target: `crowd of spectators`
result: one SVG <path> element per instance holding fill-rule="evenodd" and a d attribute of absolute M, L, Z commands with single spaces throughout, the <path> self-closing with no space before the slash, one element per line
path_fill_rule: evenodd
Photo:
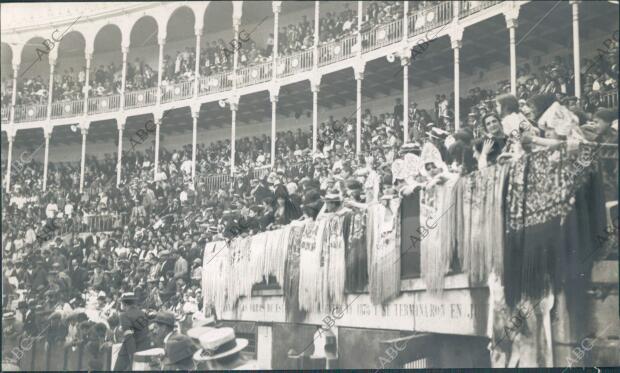
<path fill-rule="evenodd" d="M 413 123 L 424 122 L 412 143 L 402 146 L 402 103 L 397 101 L 393 112 L 376 115 L 367 109 L 363 115 L 363 157 L 355 156 L 354 118 L 335 119 L 331 115 L 319 128 L 319 153 L 312 154 L 309 149 L 310 135 L 302 130 L 278 133 L 278 159 L 274 168 L 257 178 L 253 172 L 258 165 L 268 164 L 269 144 L 266 137 L 245 138 L 238 142 L 240 168 L 233 180 L 212 188 L 200 177 L 195 188 L 190 186 L 191 150 L 189 145 L 177 150 L 161 152 L 159 175 L 153 179 L 152 152 L 129 152 L 123 159 L 121 187 L 115 187 L 116 161 L 111 155 L 102 159 L 88 158 L 85 194 L 75 193 L 80 171 L 76 164 L 57 164 L 50 167 L 48 192 L 38 193 L 42 165 L 33 161 L 23 166 L 20 173 L 15 172 L 12 193 L 2 192 L 3 276 L 3 307 L 16 311 L 21 330 L 31 336 L 36 335 L 48 321 L 58 326 L 46 332 L 46 338 L 60 340 L 68 345 L 89 341 L 93 334 L 101 333 L 97 343 L 116 342 L 124 327 L 117 316 L 120 294 L 131 291 L 136 294 L 141 307 L 150 311 L 171 310 L 180 321 L 201 310 L 202 248 L 210 241 L 231 239 L 279 227 L 297 219 L 314 219 L 323 208 L 326 193 L 342 195 L 344 205 L 353 208 L 364 202 L 364 198 L 347 190 L 374 183 L 367 191 L 367 198 L 377 200 L 370 190 L 386 191 L 393 186 L 407 194 L 406 184 L 391 175 L 391 165 L 404 148 L 418 155 L 427 142 L 436 147 L 440 159 L 423 159 L 426 171 L 418 180 L 421 184 L 438 182 L 500 162 L 516 160 L 524 153 L 569 141 L 616 142 L 617 114 L 612 110 L 599 110 L 582 125 L 576 120 L 564 125 L 552 122 L 539 125 L 541 116 L 549 110 L 578 110 L 559 104 L 553 94 L 531 96 L 520 108 L 517 97 L 509 95 L 498 96 L 483 117 L 482 132 L 476 135 L 468 124 L 452 135 L 431 122 L 428 113 L 413 105 L 410 115 Z M 229 144 L 223 141 L 199 148 L 199 173 L 227 171 Z M 124 214 L 102 231 L 86 227 L 87 214 Z"/>
<path fill-rule="evenodd" d="M 318 152 L 312 154 L 310 130 L 283 131 L 277 133 L 275 166 L 264 173 L 256 171 L 270 164 L 270 138 L 266 135 L 241 138 L 236 141 L 236 175 L 220 184 L 209 183 L 208 175 L 226 175 L 230 167 L 230 140 L 198 145 L 196 170 L 199 176 L 195 187 L 191 185 L 191 144 L 175 150 L 160 149 L 159 172 L 154 178 L 153 149 L 126 152 L 123 156 L 120 187 L 116 186 L 116 159 L 112 156 L 86 158 L 85 193 L 77 193 L 80 176 L 78 163 L 52 163 L 48 170 L 48 190 L 42 194 L 43 165 L 39 161 L 17 159 L 19 166 L 3 164 L 3 171 L 13 166 L 11 193 L 4 188 L 6 172 L 2 172 L 3 312 L 16 311 L 14 327 L 18 336 L 36 336 L 43 331 L 47 340 L 69 344 L 118 342 L 127 327 L 118 316 L 121 293 L 135 292 L 139 306 L 152 312 L 169 309 L 181 321 L 201 310 L 202 249 L 207 242 L 232 239 L 280 227 L 298 219 L 314 219 L 323 210 L 326 194 L 339 195 L 344 207 L 358 208 L 396 187 L 403 196 L 412 187 L 390 173 L 393 162 L 405 151 L 419 155 L 427 143 L 436 148 L 440 158 L 424 159 L 424 170 L 417 181 L 422 187 L 503 162 L 517 162 L 523 154 L 565 143 L 573 145 L 577 142 L 617 143 L 617 111 L 600 108 L 592 93 L 617 88 L 617 44 L 614 53 L 600 58 L 604 62 L 587 71 L 584 81 L 585 98 L 581 105 L 567 93 L 572 91 L 570 63 L 557 58 L 535 75 L 527 63 L 519 68 L 517 96 L 507 94 L 510 85 L 501 81 L 496 89 L 472 88 L 462 102 L 468 119 L 454 132 L 453 95 L 438 94 L 432 110 L 419 109 L 414 101 L 409 107 L 409 139 L 402 139 L 402 102 L 398 98 L 392 112 L 376 113 L 366 109 L 362 116 L 362 157 L 355 154 L 355 115 L 338 119 L 330 116 L 319 125 Z M 164 61 L 163 81 L 168 85 L 193 78 L 195 55 L 189 47 Z M 321 40 L 327 42 L 355 29 L 356 13 L 346 5 L 342 13 L 325 15 L 320 24 Z M 304 18 L 298 25 L 283 26 L 279 38 L 283 55 L 312 44 L 313 25 Z M 212 73 L 233 66 L 229 47 L 221 40 L 201 49 L 202 73 Z M 113 94 L 120 89 L 120 68 L 112 64 L 95 68 L 91 79 L 94 96 Z M 127 90 L 155 87 L 158 73 L 138 58 L 127 66 Z M 69 100 L 81 94 L 85 71 L 66 70 L 56 82 L 53 95 Z M 27 79 L 18 90 L 18 104 L 46 103 L 47 91 L 42 77 Z M 403 12 L 397 1 L 369 4 L 364 24 L 386 23 Z M 273 40 L 263 52 L 252 42 L 243 45 L 243 64 L 266 59 L 273 49 Z M 94 229 L 89 223 L 89 216 L 116 215 L 104 229 Z M 549 112 L 562 113 L 563 122 L 540 120 Z M 2 103 L 10 102 L 10 83 L 3 80 Z M 608 182 L 609 189 L 617 192 L 617 180 Z M 89 369 L 102 369 L 95 358 Z"/>

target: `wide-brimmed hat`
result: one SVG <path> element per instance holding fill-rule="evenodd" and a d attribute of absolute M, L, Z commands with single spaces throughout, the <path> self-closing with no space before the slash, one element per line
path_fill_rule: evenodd
<path fill-rule="evenodd" d="M 435 127 L 430 131 L 428 132 L 427 133 L 430 138 L 433 138 L 439 140 L 444 140 L 449 134 L 450 133 L 442 129 Z"/>
<path fill-rule="evenodd" d="M 417 153 L 419 154 L 421 152 L 421 148 L 419 144 L 415 143 L 406 143 L 401 146 L 401 147 L 398 154 Z"/>
<path fill-rule="evenodd" d="M 155 316 L 152 322 L 155 323 L 166 325 L 173 327 L 175 326 L 175 316 L 173 313 L 166 311 L 159 311 Z"/>
<path fill-rule="evenodd" d="M 210 361 L 219 359 L 239 352 L 248 346 L 248 340 L 243 338 L 236 338 L 234 329 L 229 327 L 224 327 L 222 328 L 217 328 L 209 331 L 199 337 L 200 344 L 202 348 L 194 353 L 194 361 Z"/>
<path fill-rule="evenodd" d="M 205 334 L 216 328 L 215 326 L 196 326 L 187 330 L 187 335 L 191 338 L 197 340 L 195 341 L 199 341 L 200 337 Z"/>
<path fill-rule="evenodd" d="M 11 311 L 7 312 L 4 312 L 2 317 L 3 321 L 6 321 L 15 320 L 15 313 Z"/>
<path fill-rule="evenodd" d="M 134 302 L 138 299 L 134 292 L 125 292 L 127 293 L 123 293 L 120 298 L 121 302 Z"/>
<path fill-rule="evenodd" d="M 347 190 L 352 191 L 362 191 L 363 187 L 363 184 L 358 180 L 354 178 L 350 178 L 346 180 L 345 183 Z"/>
<path fill-rule="evenodd" d="M 166 354 L 164 348 L 158 347 L 159 348 L 154 348 L 146 350 L 141 351 L 134 353 L 133 358 L 134 363 L 157 363 L 155 362 Z"/>
<path fill-rule="evenodd" d="M 341 202 L 342 200 L 342 198 L 339 192 L 335 190 L 331 190 L 330 192 L 329 190 L 324 198 L 325 202 Z"/>
<path fill-rule="evenodd" d="M 164 364 L 169 365 L 176 364 L 184 360 L 189 359 L 195 354 L 196 348 L 191 338 L 185 335 L 177 334 L 170 337 L 167 341 L 165 345 L 165 355 Z"/>

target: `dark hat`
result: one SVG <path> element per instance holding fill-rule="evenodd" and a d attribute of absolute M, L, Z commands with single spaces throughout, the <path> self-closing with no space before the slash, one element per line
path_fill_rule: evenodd
<path fill-rule="evenodd" d="M 342 200 L 342 198 L 340 194 L 337 190 L 331 190 L 327 192 L 325 198 L 324 197 L 325 202 L 341 202 Z"/>
<path fill-rule="evenodd" d="M 421 151 L 419 144 L 415 143 L 404 143 L 401 147 L 399 151 L 399 154 L 415 153 L 419 154 Z"/>
<path fill-rule="evenodd" d="M 618 119 L 618 115 L 617 111 L 612 110 L 608 109 L 599 109 L 594 115 L 595 118 L 599 118 L 605 122 L 610 123 L 617 119 Z"/>
<path fill-rule="evenodd" d="M 177 334 L 170 337 L 165 345 L 165 357 L 164 364 L 169 365 L 183 363 L 192 363 L 192 358 L 196 350 L 196 348 L 190 337 L 181 334 Z"/>
<path fill-rule="evenodd" d="M 15 318 L 15 313 L 11 311 L 7 312 L 4 312 L 3 315 L 3 321 L 7 321 L 14 320 Z"/>
<path fill-rule="evenodd" d="M 539 116 L 543 114 L 556 100 L 555 94 L 539 94 L 533 96 L 527 100 L 527 103 L 535 108 Z"/>
<path fill-rule="evenodd" d="M 123 302 L 133 302 L 137 301 L 137 296 L 132 292 L 126 292 L 121 295 L 120 300 Z"/>
<path fill-rule="evenodd" d="M 358 180 L 354 178 L 348 178 L 345 183 L 347 189 L 353 191 L 353 190 L 357 190 L 361 191 L 363 188 L 363 187 L 362 183 Z"/>
<path fill-rule="evenodd" d="M 450 133 L 442 129 L 436 127 L 432 128 L 433 129 L 427 133 L 429 137 L 439 140 L 442 140 L 446 139 L 449 134 Z"/>
<path fill-rule="evenodd" d="M 154 319 L 151 322 L 167 325 L 171 327 L 175 327 L 175 316 L 173 313 L 165 311 L 161 311 L 156 314 Z"/>

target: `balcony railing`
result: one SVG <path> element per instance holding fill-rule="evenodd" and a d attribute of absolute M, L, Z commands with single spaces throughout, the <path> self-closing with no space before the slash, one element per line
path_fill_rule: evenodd
<path fill-rule="evenodd" d="M 125 108 L 134 108 L 155 105 L 157 101 L 157 96 L 158 88 L 154 87 L 148 89 L 126 93 L 125 98 Z"/>
<path fill-rule="evenodd" d="M 225 91 L 232 89 L 232 71 L 225 71 L 200 78 L 200 85 L 199 96 Z"/>
<path fill-rule="evenodd" d="M 27 122 L 31 122 L 45 120 L 47 117 L 47 104 L 40 104 L 38 105 L 21 105 L 15 107 L 15 123 Z"/>
<path fill-rule="evenodd" d="M 389 45 L 402 40 L 403 36 L 402 31 L 403 26 L 402 19 L 397 20 L 387 24 L 374 26 L 371 30 L 364 32 L 362 43 L 363 52 L 374 50 L 384 46 Z"/>
<path fill-rule="evenodd" d="M 459 4 L 459 11 L 458 9 L 459 18 L 463 18 L 484 9 L 497 4 L 502 1 L 462 1 L 457 4 Z"/>
<path fill-rule="evenodd" d="M 313 66 L 313 52 L 312 48 L 307 50 L 301 51 L 289 56 L 285 56 L 278 59 L 278 63 L 277 70 L 278 77 L 284 77 L 296 74 L 302 72 L 311 70 Z"/>
<path fill-rule="evenodd" d="M 355 55 L 358 51 L 357 38 L 357 34 L 346 36 L 346 37 L 338 41 L 337 41 L 319 46 L 319 57 L 318 66 L 324 66 L 339 61 L 347 59 Z"/>
<path fill-rule="evenodd" d="M 4 123 L 8 122 L 10 118 L 10 107 L 6 106 L 8 107 L 2 107 L 1 110 L 1 121 Z"/>
<path fill-rule="evenodd" d="M 615 91 L 613 92 L 609 92 L 601 94 L 601 101 L 600 99 L 602 106 L 603 106 L 607 108 L 617 108 L 618 106 L 618 93 L 619 92 Z"/>
<path fill-rule="evenodd" d="M 273 63 L 270 61 L 253 66 L 241 68 L 238 72 L 237 77 L 237 87 L 244 87 L 268 81 L 272 79 L 272 75 Z"/>
<path fill-rule="evenodd" d="M 115 94 L 115 95 L 100 97 L 89 98 L 88 103 L 88 114 L 95 114 L 116 111 L 120 109 L 120 104 L 121 94 Z"/>
<path fill-rule="evenodd" d="M 447 24 L 453 20 L 454 12 L 458 12 L 458 17 L 462 18 L 502 2 L 496 0 L 492 1 L 477 1 L 443 2 L 420 10 L 408 17 L 408 36 L 412 37 Z M 375 26 L 361 35 L 361 44 L 362 52 L 369 52 L 401 41 L 403 37 L 403 18 L 389 23 Z M 350 58 L 359 52 L 360 44 L 357 32 L 344 37 L 340 40 L 320 45 L 318 49 L 318 57 L 317 66 L 323 66 Z M 277 73 L 278 79 L 313 69 L 313 50 L 311 49 L 279 58 L 277 62 Z M 273 63 L 270 61 L 253 66 L 237 69 L 237 87 L 244 87 L 268 81 L 273 78 Z M 233 71 L 226 71 L 199 78 L 199 95 L 202 96 L 231 90 L 233 86 Z M 124 108 L 128 109 L 155 105 L 157 101 L 158 89 L 154 88 L 126 93 Z M 90 98 L 88 102 L 88 114 L 106 113 L 121 110 L 121 95 L 116 94 L 111 96 Z M 161 102 L 164 103 L 191 98 L 194 92 L 194 80 L 172 85 L 163 89 Z M 47 116 L 47 105 L 15 106 L 15 123 L 45 120 Z M 83 101 L 52 104 L 51 118 L 63 118 L 79 116 L 83 113 Z M 617 106 L 618 100 L 617 93 L 610 93 L 602 96 L 602 103 L 609 107 Z M 2 108 L 2 122 L 10 121 L 10 108 Z M 456 10 L 453 4 L 458 4 Z"/>
<path fill-rule="evenodd" d="M 84 111 L 84 100 L 73 100 L 75 101 L 59 102 L 52 103 L 51 110 L 51 117 L 52 119 L 72 117 L 82 115 Z"/>
<path fill-rule="evenodd" d="M 452 3 L 448 2 L 442 2 L 434 6 L 427 8 L 409 16 L 408 25 L 409 33 L 409 37 L 428 31 L 437 27 L 445 25 L 452 21 L 453 17 L 453 10 Z"/>
<path fill-rule="evenodd" d="M 165 103 L 180 100 L 187 99 L 193 96 L 194 90 L 194 80 L 192 80 L 171 85 L 164 87 L 163 90 L 162 102 Z"/>

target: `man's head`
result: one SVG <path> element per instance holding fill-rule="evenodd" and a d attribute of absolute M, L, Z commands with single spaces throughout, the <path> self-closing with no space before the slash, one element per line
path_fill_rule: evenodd
<path fill-rule="evenodd" d="M 162 341 L 170 333 L 174 330 L 175 326 L 175 317 L 173 313 L 165 311 L 158 312 L 153 320 L 153 335 L 157 340 Z"/>

